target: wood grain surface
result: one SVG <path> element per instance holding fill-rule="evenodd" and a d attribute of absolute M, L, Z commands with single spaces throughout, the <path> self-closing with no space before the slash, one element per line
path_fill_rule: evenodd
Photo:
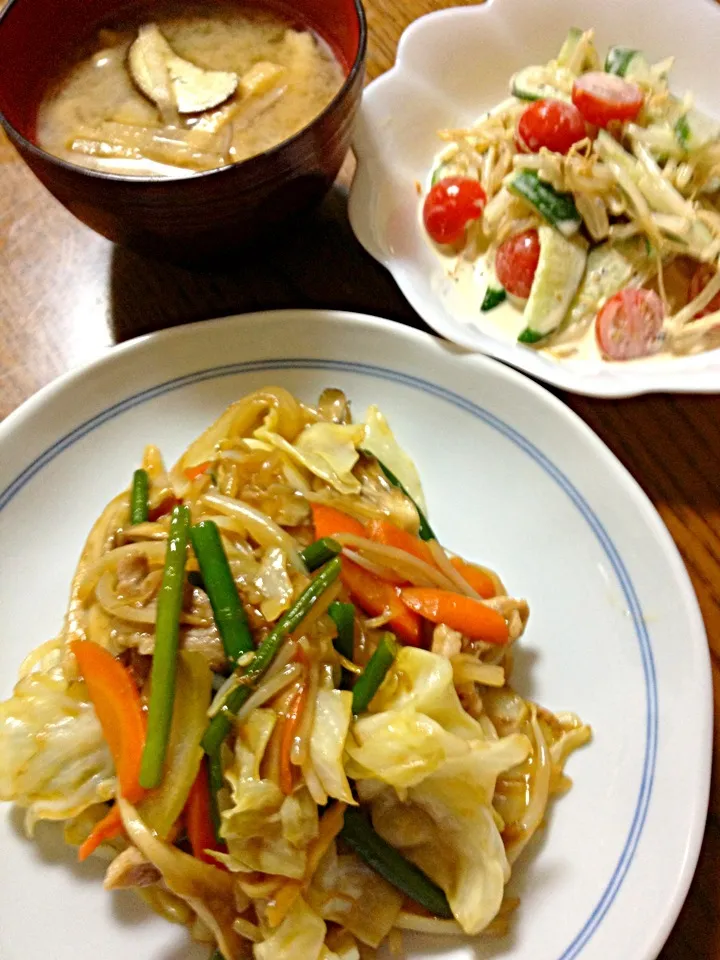
<path fill-rule="evenodd" d="M 77 222 L 43 190 L 4 139 L 0 139 L 0 419 L 55 377 L 102 354 L 114 344 L 147 332 L 195 320 L 265 308 L 308 306 L 344 308 L 382 315 L 424 329 L 424 324 L 404 300 L 387 273 L 365 254 L 351 233 L 346 216 L 346 189 L 352 167 L 350 159 L 327 201 L 302 231 L 287 237 L 269 262 L 262 256 L 224 263 L 201 273 L 170 267 L 115 247 Z M 564 395 L 563 399 L 597 432 L 630 471 L 660 512 L 683 556 L 699 599 L 709 638 L 717 707 L 720 689 L 720 397 L 654 397 L 609 402 Z M 720 778 L 715 777 L 703 850 L 688 900 L 661 956 L 665 960 L 720 957 Z M 417 16 L 453 3 L 445 0 L 366 0 L 370 31 L 368 71 L 370 80 L 391 66 L 400 32 Z M 681 668 L 683 637 L 677 637 L 678 664 Z"/>

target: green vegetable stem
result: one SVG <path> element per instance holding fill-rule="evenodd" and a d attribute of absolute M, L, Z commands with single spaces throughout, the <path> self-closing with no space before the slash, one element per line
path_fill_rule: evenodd
<path fill-rule="evenodd" d="M 187 547 L 190 522 L 190 509 L 186 506 L 176 506 L 172 514 L 166 552 L 163 576 L 157 603 L 155 643 L 151 672 L 151 686 L 146 741 L 141 764 L 140 784 L 149 790 L 156 787 L 161 783 L 171 725 L 175 692 L 180 613 L 182 608 Z"/>
<path fill-rule="evenodd" d="M 258 647 L 254 658 L 247 668 L 242 678 L 242 684 L 231 691 L 218 713 L 212 719 L 202 740 L 203 749 L 211 756 L 217 752 L 230 731 L 232 724 L 232 719 L 249 697 L 256 682 L 266 671 L 285 639 L 299 627 L 320 597 L 335 581 L 339 575 L 341 567 L 340 557 L 335 557 L 324 566 L 292 606 L 275 625 L 272 630 Z"/>

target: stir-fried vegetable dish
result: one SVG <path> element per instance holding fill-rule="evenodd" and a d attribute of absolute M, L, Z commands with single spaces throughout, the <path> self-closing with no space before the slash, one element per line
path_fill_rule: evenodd
<path fill-rule="evenodd" d="M 691 94 L 679 95 L 670 89 L 671 58 L 652 65 L 640 50 L 615 46 L 601 59 L 590 31 L 571 30 L 555 60 L 520 70 L 510 80 L 510 96 L 469 127 L 439 132 L 446 145 L 432 171 L 423 204 L 423 221 L 429 237 L 461 263 L 477 263 L 475 285 L 479 295 L 480 316 L 501 332 L 560 358 L 595 356 L 607 361 L 625 361 L 656 356 L 689 355 L 720 344 L 720 125 L 696 108 Z"/>
<path fill-rule="evenodd" d="M 326 389 L 312 408 L 281 388 L 266 388 L 235 402 L 167 471 L 157 448 L 149 446 L 127 489 L 111 501 L 91 530 L 72 583 L 69 606 L 60 634 L 28 655 L 11 699 L 0 705 L 0 798 L 25 808 L 28 832 L 41 820 L 63 821 L 66 843 L 77 846 L 79 859 L 100 855 L 107 860 L 106 889 L 132 889 L 169 921 L 182 924 L 220 960 L 358 960 L 408 930 L 447 935 L 503 933 L 517 901 L 505 893 L 513 864 L 543 822 L 550 798 L 570 786 L 563 769 L 569 753 L 590 739 L 590 730 L 572 713 L 553 714 L 515 692 L 510 683 L 514 646 L 527 628 L 528 603 L 509 595 L 484 556 L 459 557 L 440 545 L 428 520 L 418 472 L 376 406 L 357 424 L 341 391 Z"/>

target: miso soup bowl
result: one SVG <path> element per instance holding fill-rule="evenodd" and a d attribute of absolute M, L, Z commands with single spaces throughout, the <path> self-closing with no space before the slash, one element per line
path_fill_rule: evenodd
<path fill-rule="evenodd" d="M 293 0 L 292 5 L 270 0 L 261 5 L 285 14 L 288 20 L 311 28 L 330 45 L 347 74 L 342 87 L 324 111 L 297 134 L 255 157 L 214 170 L 176 178 L 132 177 L 88 170 L 57 158 L 40 148 L 34 140 L 38 108 L 49 81 L 56 77 L 71 50 L 93 34 L 97 26 L 136 5 L 136 0 L 11 0 L 0 15 L 0 121 L 27 165 L 57 200 L 85 224 L 111 240 L 157 256 L 183 261 L 199 260 L 271 235 L 280 223 L 300 214 L 319 202 L 334 181 L 349 148 L 364 79 L 367 25 L 360 0 Z"/>

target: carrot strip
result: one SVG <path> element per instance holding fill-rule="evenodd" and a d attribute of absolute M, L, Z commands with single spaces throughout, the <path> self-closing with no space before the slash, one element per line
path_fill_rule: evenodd
<path fill-rule="evenodd" d="M 388 610 L 392 615 L 387 626 L 405 643 L 415 646 L 420 646 L 420 618 L 408 608 L 401 600 L 400 588 L 378 578 L 347 559 L 343 557 L 341 577 L 353 600 L 370 616 L 379 616 Z"/>
<path fill-rule="evenodd" d="M 119 808 L 116 803 L 103 818 L 97 823 L 88 837 L 80 847 L 78 853 L 78 860 L 82 862 L 94 852 L 101 843 L 119 836 L 124 830 Z"/>
<path fill-rule="evenodd" d="M 185 817 L 186 829 L 193 855 L 197 859 L 220 868 L 220 863 L 207 853 L 208 850 L 219 850 L 212 819 L 210 791 L 207 764 L 207 758 L 204 758 L 199 769 L 186 803 L 185 810 Z"/>
<path fill-rule="evenodd" d="M 368 537 L 378 543 L 400 549 L 427 563 L 432 567 L 436 567 L 432 553 L 426 542 L 408 533 L 390 521 L 381 519 L 376 519 L 369 522 L 366 527 Z"/>
<path fill-rule="evenodd" d="M 139 782 L 139 776 L 146 735 L 146 724 L 139 693 L 130 674 L 123 665 L 101 646 L 91 641 L 73 641 L 70 646 L 86 684 L 105 738 L 113 757 L 121 795 L 132 803 L 136 803 L 146 794 Z"/>
<path fill-rule="evenodd" d="M 392 618 L 389 622 L 389 626 L 404 642 L 416 646 L 420 644 L 420 619 L 405 606 L 400 599 L 398 588 L 380 579 L 349 560 L 343 557 L 341 575 L 341 579 L 355 601 L 364 611 L 372 616 L 379 616 L 388 610 L 392 612 Z M 312 504 L 312 510 L 316 538 L 332 537 L 339 533 L 348 533 L 365 537 L 369 531 L 358 520 L 334 508 L 319 504 Z M 399 533 L 403 534 L 400 528 L 396 528 Z"/>
<path fill-rule="evenodd" d="M 190 481 L 192 481 L 206 472 L 212 464 L 212 461 L 206 461 L 199 464 L 185 468 L 183 472 L 186 478 Z"/>
<path fill-rule="evenodd" d="M 495 587 L 491 579 L 486 572 L 476 565 L 468 562 L 458 557 L 451 557 L 450 562 L 455 569 L 479 595 L 485 599 L 489 599 L 495 596 Z"/>
<path fill-rule="evenodd" d="M 504 618 L 495 610 L 472 598 L 451 592 L 432 588 L 406 588 L 401 591 L 401 598 L 408 608 L 433 623 L 444 624 L 464 634 L 470 638 L 498 644 L 505 644 L 509 638 L 508 626 Z"/>
<path fill-rule="evenodd" d="M 348 533 L 360 536 L 366 536 L 365 527 L 357 520 L 349 515 L 334 508 L 321 504 L 311 504 L 316 539 L 321 539 L 325 537 L 332 537 L 339 533 Z"/>
<path fill-rule="evenodd" d="M 291 761 L 291 751 L 294 740 L 307 700 L 308 693 L 307 684 L 303 683 L 291 702 L 289 710 L 283 721 L 283 725 L 281 737 L 279 781 L 280 787 L 284 795 L 288 796 L 292 794 L 294 785 L 293 768 Z"/>

